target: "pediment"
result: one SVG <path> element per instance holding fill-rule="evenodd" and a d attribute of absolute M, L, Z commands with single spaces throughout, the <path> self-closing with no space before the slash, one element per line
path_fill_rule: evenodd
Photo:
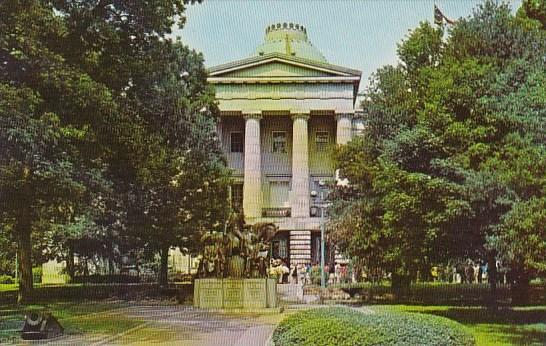
<path fill-rule="evenodd" d="M 314 69 L 297 66 L 280 62 L 271 62 L 263 64 L 240 69 L 222 74 L 222 77 L 326 77 L 333 76 L 332 74 Z"/>
<path fill-rule="evenodd" d="M 256 78 L 287 77 L 291 78 L 304 77 L 360 77 L 360 71 L 353 70 L 329 64 L 289 56 L 282 54 L 274 53 L 266 56 L 260 56 L 242 60 L 214 67 L 209 70 L 209 76 L 215 78 Z"/>

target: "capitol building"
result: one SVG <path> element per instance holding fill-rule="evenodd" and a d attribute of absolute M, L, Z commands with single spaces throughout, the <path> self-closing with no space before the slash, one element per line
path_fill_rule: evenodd
<path fill-rule="evenodd" d="M 306 27 L 293 23 L 280 23 L 266 27 L 264 42 L 257 46 L 254 56 L 210 68 L 208 80 L 215 88 L 221 114 L 218 131 L 235 182 L 231 188 L 231 203 L 236 208 L 242 208 L 247 223 L 274 222 L 281 229 L 272 245 L 273 257 L 283 259 L 290 264 L 318 263 L 320 256 L 320 232 L 321 214 L 318 206 L 325 193 L 325 182 L 335 180 L 335 169 L 332 157 L 334 146 L 347 143 L 362 124 L 362 118 L 355 110 L 357 94 L 361 78 L 361 71 L 335 65 L 327 61 L 320 51 L 311 44 Z"/>

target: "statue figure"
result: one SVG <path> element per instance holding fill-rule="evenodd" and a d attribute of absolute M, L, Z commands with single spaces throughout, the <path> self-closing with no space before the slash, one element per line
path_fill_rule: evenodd
<path fill-rule="evenodd" d="M 203 257 L 199 266 L 198 272 L 201 277 L 210 277 L 215 276 L 219 278 L 223 278 L 228 276 L 236 278 L 245 277 L 267 277 L 267 270 L 269 259 L 269 251 L 270 243 L 279 228 L 272 223 L 260 223 L 253 225 L 245 225 L 244 216 L 242 212 L 234 212 L 230 216 L 226 223 L 225 232 L 208 232 L 203 235 L 201 239 L 204 245 Z"/>

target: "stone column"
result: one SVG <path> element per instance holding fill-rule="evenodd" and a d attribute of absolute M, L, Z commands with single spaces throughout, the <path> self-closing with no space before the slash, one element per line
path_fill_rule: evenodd
<path fill-rule="evenodd" d="M 309 175 L 308 152 L 308 124 L 309 114 L 301 113 L 292 114 L 293 124 L 293 137 L 292 160 L 292 217 L 309 217 L 310 209 Z"/>
<path fill-rule="evenodd" d="M 246 218 L 252 219 L 261 217 L 262 211 L 262 195 L 261 172 L 261 157 L 260 134 L 260 128 L 261 112 L 245 113 L 244 116 L 245 121 L 244 166 L 243 202 L 244 213 Z"/>
<path fill-rule="evenodd" d="M 336 139 L 336 143 L 339 145 L 347 144 L 351 140 L 352 136 L 352 123 L 353 113 L 337 113 L 336 116 L 337 126 Z"/>

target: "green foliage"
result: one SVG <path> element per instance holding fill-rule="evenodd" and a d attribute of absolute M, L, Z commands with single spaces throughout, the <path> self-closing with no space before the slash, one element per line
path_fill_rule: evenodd
<path fill-rule="evenodd" d="M 383 311 L 406 312 L 428 314 L 445 317 L 463 324 L 473 335 L 478 346 L 482 345 L 484 346 L 495 345 L 501 346 L 524 345 L 538 345 L 542 344 L 546 337 L 546 325 L 544 322 L 544 317 L 546 313 L 546 308 L 542 306 L 519 308 L 505 308 L 497 310 L 493 310 L 475 307 L 434 306 L 389 305 L 391 306 L 378 306 L 373 308 L 374 310 Z"/>
<path fill-rule="evenodd" d="M 381 268 L 389 272 L 416 278 L 416 272 L 428 273 L 432 264 L 445 264 L 455 258 L 488 259 L 491 267 L 497 257 L 536 273 L 542 258 L 544 236 L 539 231 L 535 238 L 530 237 L 540 218 L 536 208 L 527 204 L 546 196 L 546 158 L 544 134 L 546 127 L 546 92 L 544 60 L 546 53 L 546 31 L 513 15 L 508 5 L 486 0 L 467 18 L 460 18 L 448 31 L 447 39 L 442 39 L 443 31 L 423 22 L 399 44 L 397 51 L 402 65 L 383 67 L 376 72 L 361 104 L 370 119 L 363 137 L 337 149 L 336 155 L 341 177 L 349 179 L 350 186 L 337 186 L 331 196 L 332 201 L 330 229 L 338 247 L 351 258 L 359 258 L 368 271 Z M 535 8 L 534 17 L 540 17 L 540 5 L 534 1 L 524 1 L 522 12 Z M 525 225 L 516 223 L 516 215 L 526 221 Z M 523 254 L 525 246 L 534 248 Z M 515 241 L 519 233 L 521 242 Z"/>
<path fill-rule="evenodd" d="M 12 277 L 8 275 L 0 275 L 0 284 L 13 284 L 15 281 L 16 280 Z"/>
<path fill-rule="evenodd" d="M 41 283 L 42 281 L 42 267 L 36 267 L 32 269 L 33 281 L 35 283 Z"/>
<path fill-rule="evenodd" d="M 416 71 L 421 68 L 429 66 L 433 66 L 439 63 L 442 46 L 442 30 L 433 26 L 430 22 L 421 22 L 418 28 L 414 29 L 409 37 L 399 45 L 397 52 L 400 59 L 404 65 L 407 71 Z"/>
<path fill-rule="evenodd" d="M 148 298 L 166 298 L 170 299 L 176 297 L 183 301 L 187 300 L 193 293 L 193 285 L 186 284 L 176 285 L 176 287 L 166 288 L 161 288 L 157 284 L 149 283 L 114 284 L 110 283 L 94 283 L 92 284 L 76 284 L 54 285 L 37 285 L 29 297 L 29 301 L 34 303 L 45 302 L 49 303 L 65 301 L 69 301 L 82 302 L 92 300 L 116 299 L 125 300 L 138 300 Z M 15 304 L 17 301 L 17 288 L 6 285 L 11 288 L 7 290 L 0 290 L 0 304 Z"/>
<path fill-rule="evenodd" d="M 520 17 L 536 21 L 546 30 L 546 1 L 542 0 L 524 0 L 521 7 L 518 11 L 518 17 Z"/>
<path fill-rule="evenodd" d="M 149 2 L 119 1 L 16 1 L 0 2 L 0 130 L 0 230 L 1 242 L 17 242 L 22 272 L 22 292 L 32 288 L 31 253 L 36 263 L 54 257 L 71 261 L 76 254 L 83 258 L 101 258 L 120 263 L 123 255 L 150 256 L 171 246 L 184 246 L 190 249 L 198 248 L 194 234 L 221 222 L 225 216 L 228 173 L 215 133 L 218 112 L 212 88 L 206 83 L 206 72 L 201 54 L 166 36 L 176 22 L 183 25 L 185 5 L 194 1 L 166 0 Z M 73 277 L 75 267 L 67 269 Z"/>
<path fill-rule="evenodd" d="M 319 308 L 296 313 L 288 317 L 279 324 L 273 335 L 273 342 L 277 345 L 346 345 L 418 345 L 475 345 L 474 339 L 462 326 L 453 321 L 443 318 L 418 314 L 404 313 L 392 313 L 384 312 L 371 314 L 361 312 L 346 308 Z"/>
<path fill-rule="evenodd" d="M 140 279 L 138 276 L 122 274 L 106 275 L 101 275 L 93 274 L 95 275 L 83 276 L 75 276 L 72 283 L 76 284 L 80 283 L 81 284 L 124 284 L 128 283 L 132 284 L 139 283 Z"/>
<path fill-rule="evenodd" d="M 528 200 L 516 203 L 510 212 L 506 214 L 499 237 L 497 241 L 504 258 L 515 266 L 522 266 L 530 270 L 543 274 L 546 272 L 546 197 L 538 198 L 534 197 Z"/>

